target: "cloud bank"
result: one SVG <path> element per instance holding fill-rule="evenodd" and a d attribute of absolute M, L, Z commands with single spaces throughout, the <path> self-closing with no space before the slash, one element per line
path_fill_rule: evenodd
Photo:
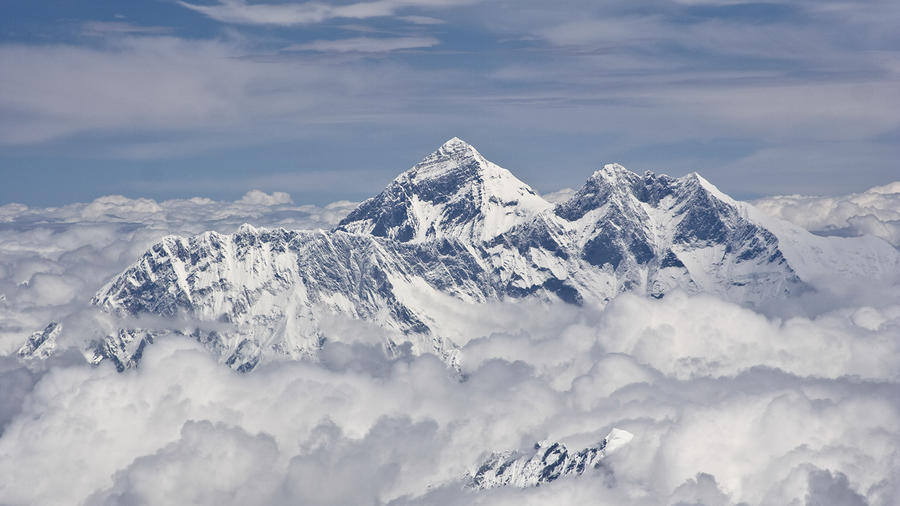
<path fill-rule="evenodd" d="M 147 348 L 140 367 L 118 374 L 110 364 L 89 368 L 76 353 L 27 367 L 6 356 L 0 362 L 0 496 L 8 504 L 424 504 L 844 504 L 893 505 L 900 496 L 900 341 L 900 301 L 887 296 L 864 306 L 850 294 L 837 309 L 783 319 L 708 297 L 674 293 L 660 300 L 623 295 L 604 308 L 514 302 L 471 307 L 469 341 L 462 346 L 462 371 L 450 370 L 434 356 L 386 355 L 378 329 L 361 325 L 344 328 L 348 338 L 327 343 L 317 362 L 267 362 L 244 376 L 222 366 L 196 342 L 169 336 Z M 258 225 L 297 227 L 329 226 L 350 207 L 346 202 L 322 208 L 294 205 L 288 195 L 253 191 L 234 203 L 196 199 L 161 202 L 110 197 L 60 208 L 34 209 L 19 205 L 0 206 L 0 256 L 4 354 L 12 353 L 14 342 L 58 314 L 80 315 L 94 289 L 161 235 L 213 228 L 227 233 L 246 220 Z M 633 433 L 635 439 L 605 459 L 603 470 L 529 489 L 501 488 L 478 492 L 463 488 L 464 477 L 494 451 L 526 450 L 545 438 L 579 448 L 599 442 L 613 426 Z"/>
<path fill-rule="evenodd" d="M 775 196 L 755 201 L 754 205 L 771 215 L 784 219 L 819 234 L 828 235 L 857 236 L 867 234 L 881 238 L 900 248 L 900 181 L 889 184 L 872 188 L 861 193 L 829 197 L 818 197 L 795 195 Z"/>

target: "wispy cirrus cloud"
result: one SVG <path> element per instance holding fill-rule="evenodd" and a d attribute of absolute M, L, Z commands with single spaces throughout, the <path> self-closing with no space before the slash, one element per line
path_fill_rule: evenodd
<path fill-rule="evenodd" d="M 442 19 L 426 16 L 409 15 L 407 16 L 400 16 L 396 19 L 403 21 L 414 24 L 421 25 L 438 25 L 446 23 Z"/>
<path fill-rule="evenodd" d="M 306 124 L 345 122 L 365 123 L 400 111 L 409 99 L 383 100 L 385 93 L 393 97 L 401 88 L 437 84 L 437 72 L 415 74 L 410 68 L 386 62 L 362 67 L 297 55 L 293 58 L 255 57 L 239 44 L 223 40 L 199 41 L 166 36 L 116 38 L 100 48 L 71 45 L 0 45 L 0 144 L 33 144 L 87 132 L 106 132 L 114 135 L 123 126 L 133 132 L 175 132 L 180 142 L 186 134 L 204 132 L 218 138 L 258 122 L 286 121 Z M 437 39 L 422 37 L 401 38 L 361 38 L 317 42 L 292 48 L 298 50 L 344 52 L 384 52 L 404 48 L 427 47 L 438 43 Z M 244 141 L 284 138 L 284 133 L 263 133 L 263 128 Z"/>
<path fill-rule="evenodd" d="M 178 4 L 221 22 L 254 25 L 277 25 L 286 26 L 319 23 L 330 19 L 341 18 L 361 19 L 390 16 L 405 8 L 445 8 L 475 3 L 481 0 L 380 0 L 334 5 L 322 2 L 298 2 L 275 4 L 249 3 L 243 0 L 218 0 L 218 4 L 202 5 L 182 1 Z M 424 18 L 419 17 L 407 21 L 420 24 Z"/>
<path fill-rule="evenodd" d="M 146 26 L 138 25 L 122 21 L 114 21 L 110 22 L 104 21 L 90 21 L 82 24 L 80 33 L 85 36 L 94 37 L 101 37 L 113 35 L 158 35 L 169 34 L 173 32 L 172 27 L 160 26 Z"/>
<path fill-rule="evenodd" d="M 370 37 L 356 37 L 354 38 L 327 40 L 316 40 L 306 43 L 290 45 L 283 51 L 309 51 L 345 53 L 349 52 L 370 53 L 382 53 L 399 50 L 431 47 L 439 44 L 439 40 L 432 37 L 386 37 L 382 38 Z"/>

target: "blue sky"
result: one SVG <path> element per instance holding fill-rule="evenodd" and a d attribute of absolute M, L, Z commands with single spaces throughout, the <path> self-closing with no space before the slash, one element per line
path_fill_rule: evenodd
<path fill-rule="evenodd" d="M 451 136 L 461 137 L 541 191 L 577 186 L 602 163 L 617 161 L 632 169 L 682 174 L 696 169 L 729 194 L 742 198 L 781 193 L 840 194 L 899 179 L 900 141 L 900 3 L 890 0 L 842 2 L 804 1 L 760 3 L 735 0 L 616 1 L 390 0 L 319 2 L 220 0 L 63 1 L 4 0 L 0 8 L 0 201 L 52 206 L 112 193 L 161 199 L 199 195 L 232 200 L 252 188 L 290 192 L 296 202 L 318 203 L 367 197 Z"/>

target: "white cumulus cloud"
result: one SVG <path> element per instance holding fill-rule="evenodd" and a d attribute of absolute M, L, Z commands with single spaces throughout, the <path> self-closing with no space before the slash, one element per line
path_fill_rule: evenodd
<path fill-rule="evenodd" d="M 797 195 L 774 196 L 755 201 L 754 205 L 772 215 L 790 221 L 811 231 L 827 235 L 842 235 L 853 236 L 867 234 L 881 238 L 900 248 L 900 182 L 894 182 L 889 184 L 872 188 L 860 193 L 846 195 L 821 197 Z"/>

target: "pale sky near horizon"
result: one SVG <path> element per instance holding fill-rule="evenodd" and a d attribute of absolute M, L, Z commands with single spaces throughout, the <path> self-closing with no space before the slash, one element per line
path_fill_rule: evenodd
<path fill-rule="evenodd" d="M 221 0 L 97 0 L 88 2 L 5 0 L 0 13 L 0 204 L 57 205 L 113 194 L 159 199 L 199 196 L 233 200 L 252 188 L 290 193 L 298 204 L 365 199 L 452 136 L 459 136 L 542 192 L 580 185 L 593 170 L 609 162 L 676 175 L 695 170 L 736 198 L 791 193 L 840 195 L 899 180 L 900 141 L 900 3 L 890 0 L 850 2 L 705 0 L 593 1 L 388 0 L 320 2 Z"/>

